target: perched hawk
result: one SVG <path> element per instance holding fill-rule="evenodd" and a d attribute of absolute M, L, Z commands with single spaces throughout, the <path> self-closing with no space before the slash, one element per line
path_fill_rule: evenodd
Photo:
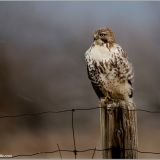
<path fill-rule="evenodd" d="M 108 101 L 119 100 L 124 100 L 128 101 L 128 100 L 132 99 L 133 93 L 132 85 L 134 76 L 132 67 L 128 60 L 127 53 L 123 51 L 123 50 L 120 45 L 118 45 L 115 41 L 114 33 L 113 33 L 111 29 L 107 28 L 102 28 L 94 32 L 94 37 L 93 35 L 94 40 L 93 43 L 90 48 L 86 51 L 85 55 L 85 59 L 87 63 L 87 66 L 88 76 L 97 95 L 100 99 L 104 97 L 108 103 Z"/>

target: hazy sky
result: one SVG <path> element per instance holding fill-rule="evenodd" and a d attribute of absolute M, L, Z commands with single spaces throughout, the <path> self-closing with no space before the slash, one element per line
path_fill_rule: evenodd
<path fill-rule="evenodd" d="M 155 98 L 159 97 L 156 84 L 160 80 L 158 71 L 160 57 L 157 51 L 159 49 L 160 13 L 160 2 L 56 2 L 52 1 L 46 2 L 4 2 L 0 1 L 0 38 L 1 46 L 5 46 L 5 51 L 4 58 L 7 62 L 8 66 L 10 89 L 14 92 L 14 96 L 19 95 L 32 97 L 37 102 L 37 98 L 46 103 L 62 105 L 65 103 L 73 105 L 78 104 L 94 104 L 97 100 L 96 96 L 91 87 L 86 72 L 86 68 L 84 60 L 84 54 L 91 44 L 92 40 L 92 34 L 97 28 L 106 26 L 112 28 L 116 35 L 117 42 L 128 52 L 130 59 L 134 66 L 136 74 L 135 85 L 137 100 L 143 103 L 150 97 L 150 102 L 155 100 L 153 96 L 150 96 L 150 92 L 155 92 Z"/>

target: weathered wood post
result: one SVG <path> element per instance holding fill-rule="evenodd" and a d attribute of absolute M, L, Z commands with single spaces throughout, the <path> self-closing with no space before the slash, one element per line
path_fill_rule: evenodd
<path fill-rule="evenodd" d="M 117 103 L 115 103 L 105 104 L 103 100 L 101 100 L 100 105 L 100 117 L 101 131 L 102 149 L 106 149 L 102 152 L 102 157 L 105 158 L 115 159 L 119 158 L 128 159 L 133 159 L 137 158 L 137 150 L 136 152 L 138 140 L 137 137 L 137 114 L 135 110 L 135 106 L 134 103 L 126 103 L 125 101 L 121 101 Z"/>

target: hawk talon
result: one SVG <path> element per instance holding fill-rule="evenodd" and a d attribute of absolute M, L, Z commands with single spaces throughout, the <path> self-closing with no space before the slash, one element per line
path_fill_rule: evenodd
<path fill-rule="evenodd" d="M 113 100 L 109 94 L 107 92 L 107 94 L 104 100 L 104 103 L 107 104 L 112 101 L 113 101 Z"/>

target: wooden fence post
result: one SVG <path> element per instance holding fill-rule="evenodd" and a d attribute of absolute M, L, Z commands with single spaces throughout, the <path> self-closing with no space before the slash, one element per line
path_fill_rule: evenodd
<path fill-rule="evenodd" d="M 135 106 L 134 103 L 127 103 L 123 101 L 116 103 L 114 102 L 109 104 L 105 104 L 103 100 L 101 100 L 100 105 L 100 121 L 101 131 L 102 149 L 106 150 L 102 151 L 102 157 L 104 158 L 108 158 L 112 159 L 112 158 L 116 159 L 120 158 L 127 159 L 136 159 L 137 157 L 137 145 L 138 141 L 137 136 L 137 114 L 135 110 Z"/>

